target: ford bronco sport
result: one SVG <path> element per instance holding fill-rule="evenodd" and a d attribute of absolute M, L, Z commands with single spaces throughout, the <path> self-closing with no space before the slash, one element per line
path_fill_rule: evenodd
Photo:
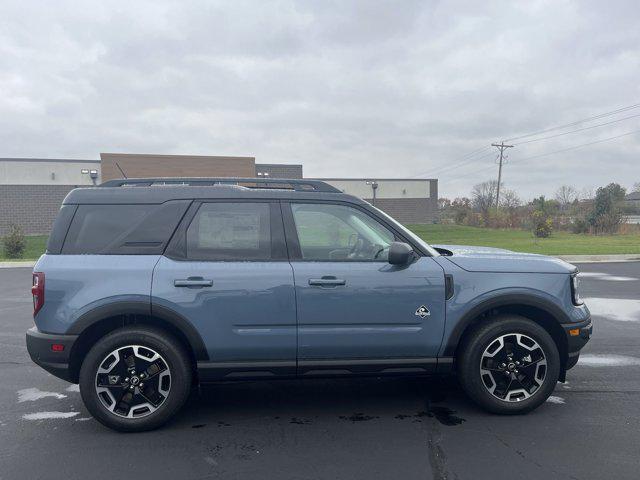
<path fill-rule="evenodd" d="M 32 288 L 35 326 L 27 332 L 27 348 L 33 360 L 52 374 L 79 385 L 83 402 L 94 417 L 110 428 L 125 431 L 148 430 L 162 425 L 181 408 L 194 384 L 225 380 L 358 375 L 456 374 L 469 397 L 490 412 L 509 414 L 528 412 L 543 403 L 574 364 L 593 331 L 589 311 L 578 296 L 577 268 L 558 259 L 495 249 L 429 245 L 380 210 L 325 183 L 311 180 L 241 179 L 184 179 L 132 179 L 109 181 L 98 187 L 72 190 L 65 199 L 48 240 L 47 250 L 34 267 Z"/>

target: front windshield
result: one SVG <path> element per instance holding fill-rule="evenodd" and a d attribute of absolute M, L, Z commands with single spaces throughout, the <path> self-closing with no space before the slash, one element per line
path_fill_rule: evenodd
<path fill-rule="evenodd" d="M 414 233 L 408 229 L 384 212 L 376 207 L 372 205 L 371 206 L 374 210 L 387 221 L 390 223 L 405 236 L 409 238 L 414 242 L 418 244 L 426 251 L 432 256 L 440 256 L 437 250 L 436 250 Z"/>

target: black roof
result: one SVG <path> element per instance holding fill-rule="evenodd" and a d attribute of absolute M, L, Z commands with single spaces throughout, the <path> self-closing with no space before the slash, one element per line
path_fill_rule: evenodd
<path fill-rule="evenodd" d="M 96 187 L 74 189 L 68 194 L 63 204 L 159 204 L 170 200 L 193 199 L 306 199 L 342 199 L 361 204 L 366 202 L 358 198 L 343 193 L 336 188 L 322 181 L 301 179 L 277 179 L 235 178 L 167 178 L 110 180 Z"/>

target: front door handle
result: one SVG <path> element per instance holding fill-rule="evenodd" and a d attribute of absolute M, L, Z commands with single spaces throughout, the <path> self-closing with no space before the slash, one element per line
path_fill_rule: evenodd
<path fill-rule="evenodd" d="M 333 276 L 324 276 L 319 279 L 309 279 L 308 283 L 310 286 L 331 287 L 342 286 L 346 285 L 346 280 L 337 278 Z"/>
<path fill-rule="evenodd" d="M 205 279 L 202 277 L 190 277 L 186 279 L 178 279 L 174 280 L 174 286 L 178 287 L 197 288 L 210 287 L 214 284 L 212 280 Z"/>

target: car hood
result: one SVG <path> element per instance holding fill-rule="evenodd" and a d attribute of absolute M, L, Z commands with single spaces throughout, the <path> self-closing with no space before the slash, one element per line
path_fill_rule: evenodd
<path fill-rule="evenodd" d="M 475 272 L 522 273 L 572 273 L 576 271 L 576 267 L 560 259 L 543 255 L 515 252 L 509 250 L 489 247 L 456 245 L 431 245 L 437 249 L 443 249 L 452 253 L 449 257 L 446 252 L 439 252 L 445 254 L 446 258 L 456 265 L 465 270 Z"/>

